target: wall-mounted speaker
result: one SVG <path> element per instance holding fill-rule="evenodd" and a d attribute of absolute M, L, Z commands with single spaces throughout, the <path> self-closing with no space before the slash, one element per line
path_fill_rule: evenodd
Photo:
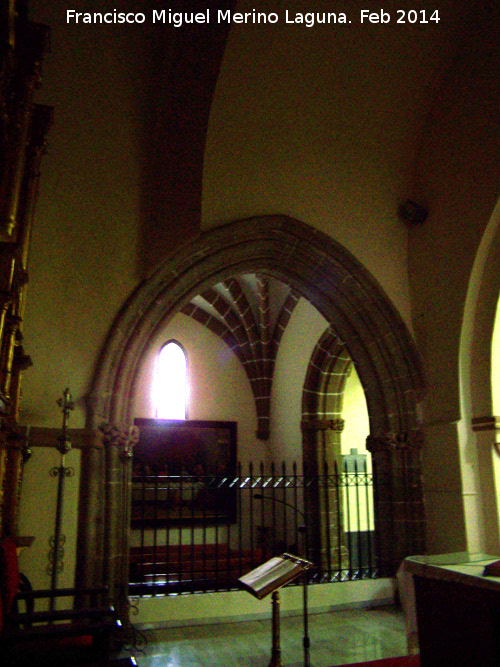
<path fill-rule="evenodd" d="M 408 223 L 413 224 L 422 224 L 426 219 L 428 215 L 428 210 L 423 206 L 411 200 L 408 200 L 400 206 L 398 212 L 401 219 Z"/>

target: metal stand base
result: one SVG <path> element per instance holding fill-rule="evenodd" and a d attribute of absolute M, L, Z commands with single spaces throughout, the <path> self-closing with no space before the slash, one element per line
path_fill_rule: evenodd
<path fill-rule="evenodd" d="M 284 667 L 284 666 L 281 660 L 280 635 L 280 604 L 279 591 L 277 590 L 272 593 L 272 649 L 271 660 L 268 667 Z"/>

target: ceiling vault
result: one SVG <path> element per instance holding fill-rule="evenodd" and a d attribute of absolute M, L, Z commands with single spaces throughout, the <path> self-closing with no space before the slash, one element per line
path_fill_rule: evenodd
<path fill-rule="evenodd" d="M 262 274 L 254 275 L 251 282 L 240 277 L 230 278 L 207 290 L 184 306 L 181 311 L 207 328 L 225 342 L 241 362 L 250 383 L 256 407 L 257 421 L 257 438 L 266 441 L 270 438 L 271 416 L 271 394 L 275 363 L 281 340 L 294 309 L 300 297 L 294 289 L 286 287 L 287 292 L 283 301 L 276 310 L 273 317 L 271 306 L 272 279 Z"/>

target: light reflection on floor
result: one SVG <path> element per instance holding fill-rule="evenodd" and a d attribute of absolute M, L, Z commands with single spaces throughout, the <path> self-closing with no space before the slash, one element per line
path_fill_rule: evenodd
<path fill-rule="evenodd" d="M 266 620 L 151 630 L 145 632 L 148 643 L 143 652 L 134 652 L 139 667 L 268 667 L 271 655 L 271 620 Z M 338 611 L 309 616 L 310 654 L 311 667 L 328 667 L 407 654 L 404 619 L 401 611 L 389 606 L 371 610 L 362 609 Z M 281 658 L 285 667 L 302 667 L 304 663 L 303 636 L 303 622 L 301 616 L 289 616 L 281 619 Z"/>

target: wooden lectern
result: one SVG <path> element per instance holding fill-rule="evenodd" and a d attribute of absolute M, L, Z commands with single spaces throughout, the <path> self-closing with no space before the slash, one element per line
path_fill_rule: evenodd
<path fill-rule="evenodd" d="M 272 652 L 269 667 L 284 667 L 281 658 L 280 635 L 280 605 L 279 588 L 292 581 L 298 577 L 312 565 L 310 562 L 290 554 L 285 553 L 280 556 L 274 557 L 248 573 L 238 580 L 240 587 L 246 590 L 259 599 L 263 598 L 272 593 Z"/>

